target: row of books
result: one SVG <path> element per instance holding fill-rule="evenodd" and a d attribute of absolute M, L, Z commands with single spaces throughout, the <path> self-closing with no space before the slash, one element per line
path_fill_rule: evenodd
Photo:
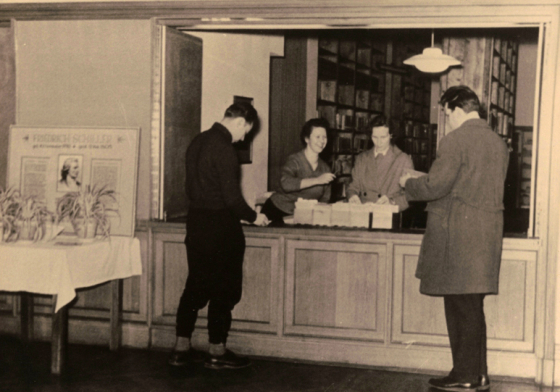
<path fill-rule="evenodd" d="M 431 90 L 424 90 L 419 88 L 412 85 L 404 85 L 404 97 L 406 101 L 414 102 L 420 104 L 427 106 L 430 106 L 431 102 Z"/>
<path fill-rule="evenodd" d="M 512 137 L 514 124 L 513 117 L 506 113 L 502 113 L 497 111 L 496 109 L 492 109 L 490 116 L 490 125 L 494 131 L 503 136 Z"/>
<path fill-rule="evenodd" d="M 343 58 L 348 60 L 357 62 L 364 65 L 369 66 L 378 62 L 386 63 L 386 44 L 377 42 L 370 43 L 365 47 L 357 48 L 357 41 L 347 40 L 341 40 L 333 38 L 321 38 L 319 41 L 319 48 L 330 53 L 337 54 Z"/>
<path fill-rule="evenodd" d="M 494 56 L 492 67 L 492 75 L 495 79 L 500 81 L 506 88 L 512 90 L 515 86 L 515 72 L 511 69 L 507 68 L 506 63 L 500 61 L 499 56 Z"/>
<path fill-rule="evenodd" d="M 436 124 L 431 124 L 421 123 L 410 120 L 404 122 L 404 134 L 406 137 L 423 138 L 429 138 L 430 132 L 435 133 L 436 131 Z M 434 133 L 434 137 L 436 136 Z"/>
<path fill-rule="evenodd" d="M 497 81 L 492 82 L 491 103 L 498 106 L 508 112 L 513 113 L 515 94 L 509 91 L 503 86 L 499 86 Z"/>
<path fill-rule="evenodd" d="M 341 132 L 337 134 L 335 142 L 333 144 L 334 153 L 346 153 L 346 154 L 354 152 L 357 153 L 364 151 L 368 149 L 370 145 L 370 140 L 371 140 L 367 134 L 356 133 L 352 132 Z"/>
<path fill-rule="evenodd" d="M 419 121 L 423 121 L 428 122 L 430 119 L 430 106 L 425 106 L 420 104 L 416 104 L 411 102 L 404 102 L 404 109 L 403 114 L 405 118 L 410 119 L 415 119 Z"/>
<path fill-rule="evenodd" d="M 414 139 L 406 138 L 404 142 L 405 150 L 406 153 L 413 154 L 428 154 L 429 145 L 429 141 L 428 140 L 418 139 Z"/>
<path fill-rule="evenodd" d="M 338 85 L 337 81 L 333 80 L 329 80 L 327 81 L 319 81 L 318 88 L 318 99 L 335 103 L 352 106 L 354 105 L 359 108 L 377 111 L 382 111 L 384 98 L 383 93 L 377 92 L 371 92 L 370 90 L 360 89 L 356 90 L 354 85 Z"/>
<path fill-rule="evenodd" d="M 494 49 L 506 62 L 509 65 L 515 70 L 514 62 L 517 58 L 518 42 L 516 41 L 512 41 L 498 37 L 494 39 Z"/>
<path fill-rule="evenodd" d="M 356 129 L 362 131 L 366 131 L 368 124 L 380 114 L 358 111 L 351 109 L 338 108 L 333 105 L 318 105 L 317 109 L 318 113 L 318 117 L 326 119 L 329 123 L 331 127 L 342 130 L 349 129 Z"/>

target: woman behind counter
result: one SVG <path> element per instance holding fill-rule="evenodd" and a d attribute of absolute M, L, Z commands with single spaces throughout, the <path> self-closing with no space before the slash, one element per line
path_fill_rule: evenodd
<path fill-rule="evenodd" d="M 328 202 L 331 194 L 330 183 L 335 177 L 330 168 L 319 156 L 327 144 L 327 131 L 329 124 L 327 120 L 318 118 L 309 120 L 305 123 L 300 134 L 300 139 L 306 147 L 302 150 L 289 156 L 282 168 L 280 187 L 265 203 L 262 208 L 261 213 L 265 214 L 270 221 L 282 224 L 284 216 L 293 215 L 296 202 L 298 198 Z"/>
<path fill-rule="evenodd" d="M 358 155 L 352 171 L 352 181 L 347 188 L 347 196 L 350 203 L 360 203 L 373 202 L 379 204 L 397 204 L 401 212 L 409 207 L 403 190 L 399 184 L 399 179 L 405 169 L 414 169 L 410 156 L 403 152 L 396 146 L 391 143 L 392 133 L 390 129 L 388 120 L 383 114 L 374 119 L 370 126 L 372 130 L 372 140 L 374 144 L 374 148 Z"/>

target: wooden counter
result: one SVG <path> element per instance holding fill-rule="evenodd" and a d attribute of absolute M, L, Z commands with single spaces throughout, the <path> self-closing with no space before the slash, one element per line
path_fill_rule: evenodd
<path fill-rule="evenodd" d="M 419 293 L 419 282 L 414 276 L 422 235 L 414 233 L 307 227 L 261 228 L 246 226 L 245 230 L 247 245 L 244 268 L 243 298 L 235 309 L 228 346 L 241 353 L 304 360 L 408 369 L 425 372 L 450 370 L 451 359 L 441 298 L 424 296 Z M 171 347 L 175 338 L 175 313 L 188 272 L 184 245 L 185 229 L 183 224 L 144 222 L 137 227 L 137 236 L 142 244 L 144 276 L 125 280 L 123 287 L 123 345 L 137 347 Z M 485 302 L 488 329 L 489 365 L 491 374 L 535 378 L 537 360 L 535 342 L 539 295 L 537 280 L 538 239 L 506 239 L 504 245 L 499 296 L 488 296 Z M 105 344 L 109 337 L 108 313 L 110 302 L 110 286 L 80 292 L 80 300 L 70 311 L 70 341 Z M 16 305 L 11 295 L 0 295 L 0 332 L 17 333 Z M 50 322 L 47 312 L 49 298 L 40 298 L 36 303 L 36 335 L 48 337 Z M 196 346 L 204 347 L 207 343 L 206 310 L 202 310 L 193 339 Z"/>

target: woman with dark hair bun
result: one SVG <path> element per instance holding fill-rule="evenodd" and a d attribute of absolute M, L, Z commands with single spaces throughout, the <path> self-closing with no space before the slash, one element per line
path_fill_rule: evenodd
<path fill-rule="evenodd" d="M 308 121 L 304 124 L 300 136 L 302 142 L 306 147 L 302 150 L 289 156 L 282 168 L 282 171 L 279 190 L 272 195 L 265 203 L 262 208 L 261 213 L 265 214 L 270 221 L 277 223 L 283 223 L 283 217 L 294 214 L 295 202 L 300 198 L 328 202 L 331 194 L 330 184 L 335 177 L 330 168 L 319 156 L 327 144 L 327 131 L 329 124 L 326 119 L 316 118 Z"/>
<path fill-rule="evenodd" d="M 352 181 L 347 188 L 347 195 L 350 203 L 360 203 L 373 202 L 379 204 L 395 204 L 399 206 L 399 211 L 403 211 L 409 206 L 403 191 L 399 184 L 399 178 L 406 169 L 414 169 L 411 157 L 391 143 L 392 134 L 389 124 L 389 120 L 383 114 L 375 118 L 368 127 L 372 133 L 371 137 L 374 144 L 374 148 L 358 155 L 352 171 Z"/>

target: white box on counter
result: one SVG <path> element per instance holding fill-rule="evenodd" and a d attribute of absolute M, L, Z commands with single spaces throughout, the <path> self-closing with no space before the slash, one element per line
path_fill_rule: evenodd
<path fill-rule="evenodd" d="M 314 205 L 312 209 L 313 211 L 312 222 L 313 225 L 324 226 L 331 226 L 331 216 L 332 210 L 331 205 L 323 203 L 319 203 Z"/>
<path fill-rule="evenodd" d="M 294 224 L 313 224 L 313 206 L 319 202 L 316 200 L 306 200 L 299 197 L 295 204 L 294 217 Z"/>
<path fill-rule="evenodd" d="M 398 212 L 398 206 L 390 204 L 383 205 L 371 203 L 361 204 L 354 204 L 341 202 L 333 204 L 318 203 L 316 200 L 310 200 L 298 199 L 294 213 L 294 223 L 321 226 L 358 227 L 362 228 L 391 229 L 393 222 L 393 214 Z"/>

